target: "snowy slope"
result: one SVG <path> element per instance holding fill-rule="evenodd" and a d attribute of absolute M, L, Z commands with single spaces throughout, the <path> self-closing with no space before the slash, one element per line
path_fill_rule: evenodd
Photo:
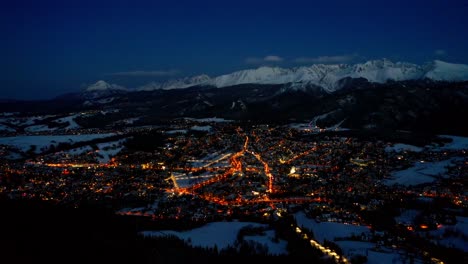
<path fill-rule="evenodd" d="M 154 82 L 136 89 L 140 91 L 146 91 L 160 89 L 168 89 L 185 88 L 198 85 L 208 85 L 218 87 L 218 88 L 242 84 L 280 84 L 293 83 L 297 89 L 298 86 L 315 85 L 321 87 L 328 92 L 332 92 L 341 88 L 339 82 L 341 79 L 349 77 L 354 78 L 364 78 L 371 82 L 380 83 L 384 83 L 390 80 L 401 81 L 427 78 L 435 80 L 456 81 L 468 80 L 468 65 L 458 64 L 453 64 L 436 60 L 436 61 L 423 65 L 401 62 L 394 63 L 386 59 L 374 60 L 352 65 L 348 64 L 336 64 L 332 65 L 324 64 L 316 64 L 306 67 L 286 68 L 262 66 L 256 69 L 243 70 L 211 78 L 206 75 L 202 75 L 168 82 L 160 84 Z"/>
<path fill-rule="evenodd" d="M 110 84 L 102 80 L 100 80 L 95 83 L 87 87 L 85 91 L 90 92 L 100 91 L 113 90 L 118 90 L 124 91 L 128 90 L 124 87 L 120 86 L 116 84 Z"/>
<path fill-rule="evenodd" d="M 162 89 L 165 90 L 180 88 L 185 88 L 198 85 L 206 84 L 211 80 L 209 76 L 205 75 L 200 75 L 198 76 L 188 77 L 181 79 L 176 80 L 172 80 L 162 83 L 151 82 L 147 84 L 140 87 L 136 88 L 137 91 L 149 91 Z"/>
<path fill-rule="evenodd" d="M 437 60 L 432 63 L 430 70 L 425 73 L 425 77 L 434 80 L 457 81 L 461 81 L 468 80 L 468 65 L 458 64 L 453 64 L 445 62 Z"/>

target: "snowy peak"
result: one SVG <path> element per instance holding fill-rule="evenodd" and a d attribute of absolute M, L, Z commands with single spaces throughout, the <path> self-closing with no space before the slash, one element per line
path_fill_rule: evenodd
<path fill-rule="evenodd" d="M 154 82 L 151 82 L 137 88 L 136 87 L 136 91 L 150 91 L 157 90 L 161 89 L 162 84 Z"/>
<path fill-rule="evenodd" d="M 291 68 L 269 67 L 264 66 L 256 69 L 250 69 L 238 71 L 212 78 L 206 75 L 202 75 L 173 80 L 162 83 L 150 83 L 135 89 L 138 91 L 148 91 L 161 89 L 165 90 L 186 88 L 194 86 L 203 85 L 213 86 L 219 88 L 243 84 L 290 84 L 297 89 L 312 86 L 318 86 L 330 93 L 335 91 L 341 88 L 343 84 L 342 80 L 348 78 L 363 78 L 370 82 L 377 83 L 384 83 L 390 80 L 399 81 L 424 79 L 426 78 L 437 81 L 464 81 L 468 80 L 468 65 L 449 63 L 437 60 L 425 65 L 420 65 L 403 62 L 393 62 L 387 59 L 380 59 L 357 64 L 316 64 L 309 66 Z M 110 84 L 100 81 L 87 89 L 99 90 L 102 89 L 109 89 Z"/>
<path fill-rule="evenodd" d="M 213 79 L 211 82 L 211 84 L 217 87 L 223 87 L 236 85 L 241 84 L 253 83 L 262 84 L 278 84 L 291 82 L 294 77 L 289 69 L 284 69 L 277 67 L 262 67 L 255 69 L 238 71 L 230 74 L 222 75 Z"/>
<path fill-rule="evenodd" d="M 98 91 L 115 90 L 119 90 L 123 91 L 127 90 L 125 87 L 117 85 L 118 84 L 110 84 L 102 80 L 100 80 L 95 83 L 89 86 L 84 90 L 87 92 L 94 92 Z"/>
<path fill-rule="evenodd" d="M 199 85 L 210 84 L 209 83 L 211 79 L 208 75 L 202 74 L 204 75 L 201 75 L 179 79 L 167 81 L 168 82 L 160 83 L 152 82 L 142 86 L 141 86 L 135 89 L 138 91 L 149 91 L 162 89 L 165 90 L 174 89 L 187 88 L 193 86 Z"/>
<path fill-rule="evenodd" d="M 463 81 L 468 80 L 468 65 L 460 64 L 456 64 L 444 62 L 439 60 L 435 60 L 429 67 L 429 70 L 425 73 L 425 77 L 433 80 L 456 81 Z"/>
<path fill-rule="evenodd" d="M 166 82 L 166 83 L 162 84 L 161 90 L 162 89 L 166 89 L 164 90 L 180 88 L 185 88 L 198 85 L 207 84 L 211 78 L 207 75 L 197 75 L 199 76 L 188 77 L 181 79 Z"/>
<path fill-rule="evenodd" d="M 394 63 L 388 60 L 384 59 L 380 60 L 369 61 L 365 63 L 361 64 L 357 64 L 351 67 L 349 74 L 345 74 L 344 77 L 360 78 L 364 78 L 371 82 L 384 83 L 389 80 L 399 81 L 415 79 L 420 79 L 424 74 L 423 68 L 420 66 L 415 64 L 400 62 Z"/>
<path fill-rule="evenodd" d="M 356 78 L 364 78 L 371 82 L 383 83 L 389 80 L 400 80 L 417 79 L 421 78 L 424 74 L 422 67 L 414 64 L 404 63 L 394 63 L 386 59 L 381 60 L 375 60 L 353 65 L 341 64 L 330 65 L 326 64 L 317 64 L 306 67 L 298 67 L 289 69 L 285 69 L 277 67 L 262 67 L 254 69 L 240 71 L 224 75 L 215 78 L 210 82 L 217 87 L 222 87 L 248 83 L 269 84 L 277 84 L 294 83 L 295 87 L 302 85 L 312 85 L 319 86 L 329 92 L 332 92 L 340 88 L 340 80 L 347 77 Z"/>
<path fill-rule="evenodd" d="M 427 78 L 438 81 L 461 81 L 468 80 L 468 65 L 458 64 L 453 64 L 440 61 L 434 61 L 429 67 L 405 62 L 393 62 L 387 59 L 380 60 L 373 60 L 358 64 L 351 65 L 345 64 L 336 64 L 332 65 L 324 64 L 317 64 L 306 67 L 298 67 L 289 69 L 285 69 L 277 67 L 261 67 L 256 69 L 244 70 L 220 76 L 211 80 L 211 84 L 217 87 L 224 87 L 233 85 L 250 83 L 267 84 L 276 84 L 295 83 L 295 88 L 299 85 L 314 85 L 322 87 L 325 91 L 332 92 L 340 89 L 340 80 L 347 78 L 366 78 L 369 82 L 384 83 L 390 80 L 398 81 L 422 79 Z"/>

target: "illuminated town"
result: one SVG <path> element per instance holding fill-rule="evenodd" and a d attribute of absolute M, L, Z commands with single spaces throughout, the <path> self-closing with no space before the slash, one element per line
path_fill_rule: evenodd
<path fill-rule="evenodd" d="M 117 215 L 142 218 L 149 222 L 174 221 L 199 226 L 205 223 L 237 220 L 273 223 L 284 217 L 301 215 L 311 221 L 361 227 L 366 231 L 343 239 L 373 243 L 374 250 L 388 250 L 425 263 L 444 263 L 435 247 L 427 238 L 433 231 L 457 224 L 457 215 L 466 213 L 468 202 L 465 185 L 468 169 L 467 150 L 463 148 L 444 148 L 434 143 L 424 151 L 413 151 L 409 149 L 398 149 L 395 143 L 352 136 L 347 130 L 327 131 L 308 125 L 301 126 L 240 123 L 231 121 L 213 122 L 180 118 L 166 125 L 100 131 L 100 134 L 112 133 L 114 141 L 107 143 L 107 148 L 98 149 L 86 148 L 81 153 L 73 151 L 74 145 L 22 161 L 3 160 L 0 168 L 1 196 L 11 199 L 48 201 L 55 204 L 78 208 L 83 204 L 94 204 L 113 209 Z M 442 162 L 447 164 L 445 173 L 426 183 L 409 185 L 404 182 L 390 183 L 396 179 L 393 172 L 422 164 L 436 164 Z M 310 247 L 320 251 L 332 263 L 346 263 L 351 260 L 342 253 L 314 239 L 313 232 L 296 222 L 292 227 L 297 235 L 310 242 Z M 157 138 L 157 148 L 139 150 L 131 144 L 138 138 Z M 124 146 L 105 162 L 99 162 L 98 155 L 119 145 Z M 419 216 L 414 221 L 398 221 L 398 216 L 412 210 L 419 210 Z M 428 210 L 428 205 L 436 202 L 438 206 Z M 75 130 L 76 135 L 90 132 Z M 3 145 L 4 154 L 10 147 Z M 438 241 L 435 234 L 431 241 Z"/>

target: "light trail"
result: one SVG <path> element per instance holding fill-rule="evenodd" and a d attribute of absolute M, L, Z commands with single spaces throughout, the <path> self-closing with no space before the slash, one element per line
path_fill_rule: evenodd
<path fill-rule="evenodd" d="M 349 263 L 349 260 L 343 255 L 340 256 L 338 253 L 333 250 L 329 248 L 325 247 L 316 241 L 317 240 L 310 239 L 309 241 L 311 246 L 312 246 L 318 249 L 324 254 L 331 258 L 337 263 Z M 304 239 L 309 239 L 306 233 L 305 235 L 300 228 L 296 226 L 295 228 L 295 232 L 300 235 L 302 235 L 303 240 Z"/>

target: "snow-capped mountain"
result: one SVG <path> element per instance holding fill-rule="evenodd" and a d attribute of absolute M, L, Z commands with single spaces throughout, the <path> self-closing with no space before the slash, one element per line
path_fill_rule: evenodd
<path fill-rule="evenodd" d="M 431 69 L 425 73 L 425 77 L 434 80 L 457 81 L 461 81 L 468 80 L 468 65 L 460 64 L 455 64 L 444 62 L 439 60 L 435 60 L 432 65 Z"/>
<path fill-rule="evenodd" d="M 161 89 L 168 90 L 170 89 L 185 88 L 193 86 L 205 84 L 210 82 L 211 78 L 207 75 L 197 75 L 199 76 L 187 77 L 182 79 L 172 80 L 162 83 L 160 83 L 152 82 L 137 88 L 135 89 L 138 91 L 148 91 Z"/>
<path fill-rule="evenodd" d="M 340 89 L 340 80 L 347 77 L 354 78 L 366 78 L 369 82 L 380 83 L 384 83 L 390 80 L 398 81 L 422 79 L 426 78 L 438 81 L 461 81 L 468 80 L 468 65 L 448 63 L 436 60 L 436 61 L 423 65 L 401 62 L 394 63 L 386 59 L 374 60 L 352 65 L 348 64 L 336 64 L 332 65 L 324 64 L 316 64 L 305 67 L 286 68 L 274 67 L 260 67 L 256 69 L 243 70 L 211 78 L 206 75 L 203 75 L 171 81 L 164 83 L 152 83 L 138 88 L 139 91 L 147 91 L 159 89 L 170 89 L 185 88 L 198 85 L 205 85 L 214 86 L 219 88 L 242 84 L 281 84 L 292 83 L 294 88 L 312 85 L 321 87 L 326 91 L 330 93 Z"/>
<path fill-rule="evenodd" d="M 100 80 L 95 83 L 87 87 L 83 92 L 83 96 L 88 99 L 98 99 L 104 97 L 112 96 L 112 95 L 125 93 L 129 91 L 128 89 L 122 86 L 115 84 L 110 84 L 102 80 Z"/>
<path fill-rule="evenodd" d="M 85 89 L 86 92 L 104 91 L 107 90 L 117 90 L 124 91 L 128 90 L 124 87 L 116 84 L 110 84 L 102 80 L 100 80 L 93 84 L 92 84 Z"/>

